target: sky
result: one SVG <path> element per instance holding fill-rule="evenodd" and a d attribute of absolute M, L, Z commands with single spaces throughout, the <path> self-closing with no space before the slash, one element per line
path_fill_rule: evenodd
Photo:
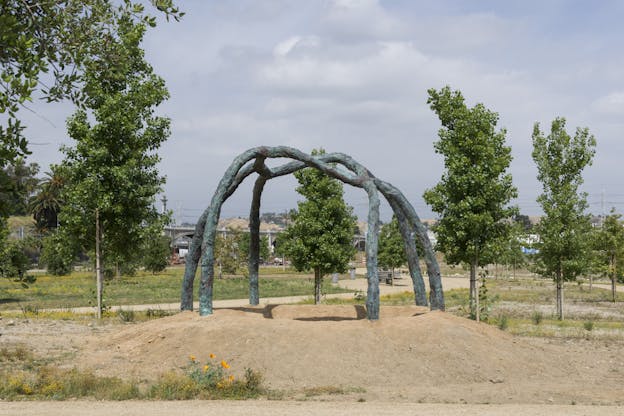
<path fill-rule="evenodd" d="M 498 128 L 504 128 L 513 157 L 510 168 L 519 196 L 514 202 L 525 215 L 538 215 L 542 212 L 535 200 L 541 191 L 532 157 L 531 135 L 535 121 L 547 132 L 554 117 L 566 117 L 568 133 L 587 126 L 598 142 L 594 162 L 583 174 L 591 213 L 599 214 L 613 207 L 624 212 L 624 191 L 622 187 L 624 143 L 624 53 L 623 1 L 499 1 L 265 0 L 177 1 L 186 14 L 180 22 L 163 22 L 148 32 L 144 44 L 147 58 L 166 82 L 172 97 L 157 112 L 172 119 L 172 134 L 160 150 L 160 172 L 168 178 L 164 190 L 176 223 L 193 223 L 208 205 L 221 177 L 234 158 L 247 149 L 263 145 L 286 145 L 308 152 L 317 148 L 349 154 L 380 178 L 395 185 L 405 194 L 422 218 L 436 218 L 421 195 L 438 182 L 444 170 L 443 159 L 433 151 L 440 122 L 427 104 L 427 89 L 447 86 L 461 91 L 470 107 L 479 102 L 500 115 Z M 73 111 L 72 105 L 34 103 L 31 111 L 22 114 L 31 142 L 29 161 L 40 163 L 43 172 L 63 158 L 58 146 L 73 144 L 66 134 L 65 120 Z M 263 194 L 262 212 L 285 212 L 297 206 L 296 180 L 292 176 L 269 181 Z M 254 178 L 249 178 L 223 206 L 221 217 L 248 217 Z M 367 199 L 363 190 L 345 186 L 345 198 L 362 220 L 366 217 Z M 389 220 L 392 211 L 385 203 L 381 208 L 382 219 Z"/>

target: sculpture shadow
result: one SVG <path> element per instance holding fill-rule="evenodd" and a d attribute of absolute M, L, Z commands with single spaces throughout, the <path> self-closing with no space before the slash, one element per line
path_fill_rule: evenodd
<path fill-rule="evenodd" d="M 312 322 L 317 321 L 351 321 L 367 319 L 366 308 L 362 305 L 353 305 L 355 312 L 355 317 L 351 316 L 315 316 L 292 318 L 292 320 L 301 321 L 308 321 Z M 247 313 L 260 314 L 266 319 L 276 319 L 273 313 L 273 310 L 280 305 L 272 304 L 261 307 L 231 307 L 215 308 L 215 310 L 227 310 L 238 311 Z"/>

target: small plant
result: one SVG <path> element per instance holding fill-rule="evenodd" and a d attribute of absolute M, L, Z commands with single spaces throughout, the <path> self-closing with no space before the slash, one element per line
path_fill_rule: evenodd
<path fill-rule="evenodd" d="M 21 306 L 21 311 L 25 318 L 31 317 L 35 317 L 39 315 L 39 308 L 37 305 L 33 305 L 27 304 L 29 305 L 25 305 Z"/>
<path fill-rule="evenodd" d="M 532 316 L 531 318 L 534 325 L 539 325 L 542 323 L 543 319 L 543 314 L 541 311 L 535 310 L 534 312 L 533 310 Z"/>
<path fill-rule="evenodd" d="M 590 320 L 591 321 L 585 321 L 583 324 L 584 329 L 588 331 L 592 331 L 594 327 L 594 322 Z"/>
<path fill-rule="evenodd" d="M 160 309 L 156 309 L 148 308 L 146 312 L 146 316 L 149 320 L 150 319 L 160 318 L 173 315 L 173 312 L 171 311 L 164 310 Z"/>
<path fill-rule="evenodd" d="M 127 310 L 119 309 L 117 312 L 117 316 L 119 317 L 122 322 L 128 323 L 135 322 L 136 317 L 135 314 L 134 310 Z"/>
<path fill-rule="evenodd" d="M 508 329 L 509 324 L 507 315 L 503 314 L 499 316 L 498 323 L 498 327 L 499 329 L 504 331 L 504 330 Z"/>

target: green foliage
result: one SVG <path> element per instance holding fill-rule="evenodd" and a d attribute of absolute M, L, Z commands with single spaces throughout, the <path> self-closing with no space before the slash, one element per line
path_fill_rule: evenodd
<path fill-rule="evenodd" d="M 542 323 L 543 319 L 543 313 L 540 311 L 534 310 L 531 316 L 532 323 L 535 325 L 539 325 Z"/>
<path fill-rule="evenodd" d="M 63 204 L 61 197 L 61 191 L 64 181 L 58 172 L 52 170 L 52 172 L 46 172 L 46 178 L 40 181 L 37 192 L 30 198 L 28 206 L 29 211 L 33 216 L 36 223 L 36 229 L 41 234 L 45 234 L 49 231 L 56 228 L 58 224 L 58 215 Z"/>
<path fill-rule="evenodd" d="M 238 247 L 236 241 L 236 237 L 230 233 L 230 235 L 218 233 L 215 239 L 215 258 L 216 264 L 219 270 L 219 277 L 222 277 L 222 274 L 235 274 L 241 263 L 241 259 L 239 258 Z"/>
<path fill-rule="evenodd" d="M 0 42 L 2 49 L 0 56 L 0 114 L 8 114 L 0 128 L 0 167 L 19 156 L 28 153 L 26 139 L 23 134 L 24 127 L 20 121 L 18 113 L 37 91 L 49 102 L 69 98 L 78 103 L 84 103 L 84 92 L 77 88 L 83 80 L 83 72 L 90 62 L 99 61 L 112 65 L 116 64 L 118 56 L 109 53 L 105 46 L 114 36 L 119 19 L 129 16 L 136 22 L 155 27 L 156 19 L 145 12 L 143 4 L 137 1 L 81 0 L 23 2 L 19 0 L 5 0 L 0 3 Z M 155 7 L 167 16 L 177 20 L 183 15 L 173 4 L 171 0 L 151 0 Z M 53 80 L 51 84 L 39 82 L 44 73 Z"/>
<path fill-rule="evenodd" d="M 378 259 L 378 263 L 381 267 L 393 269 L 400 267 L 407 262 L 407 257 L 405 253 L 404 243 L 399 228 L 397 217 L 394 215 L 389 223 L 382 226 L 379 237 Z"/>
<path fill-rule="evenodd" d="M 44 266 L 50 274 L 58 276 L 69 275 L 73 269 L 73 265 L 77 250 L 75 242 L 71 239 L 67 238 L 65 234 L 55 230 L 50 233 L 43 238 L 41 255 L 39 260 L 40 266 Z"/>
<path fill-rule="evenodd" d="M 0 247 L 0 277 L 7 278 L 24 283 L 24 284 L 35 281 L 32 277 L 29 277 L 26 273 L 30 265 L 30 260 L 25 251 L 22 241 L 9 240 L 5 238 L 3 239 L 0 236 L 0 240 L 5 240 Z"/>
<path fill-rule="evenodd" d="M 587 207 L 586 194 L 577 192 L 579 187 L 583 182 L 582 173 L 585 167 L 591 165 L 596 143 L 594 136 L 589 134 L 588 129 L 577 129 L 574 137 L 569 136 L 565 130 L 565 119 L 557 118 L 552 122 L 550 134 L 545 137 L 539 129 L 539 123 L 535 124 L 533 134 L 533 157 L 538 169 L 538 179 L 542 182 L 543 192 L 537 199 L 545 213 L 537 227 L 540 237 L 537 247 L 540 251 L 537 256 L 539 273 L 543 276 L 568 281 L 573 280 L 587 268 L 589 217 L 584 213 Z"/>
<path fill-rule="evenodd" d="M 145 269 L 145 270 L 153 273 L 157 273 L 165 270 L 168 265 L 171 254 L 171 238 L 162 235 L 151 241 L 145 240 L 143 248 L 141 262 Z"/>
<path fill-rule="evenodd" d="M 245 232 L 240 232 L 236 234 L 236 246 L 238 254 L 238 258 L 240 262 L 240 267 L 245 268 L 247 265 L 247 261 L 249 256 L 250 238 L 251 233 Z M 259 255 L 262 260 L 268 261 L 270 256 L 270 250 L 269 245 L 268 236 L 264 235 L 260 237 Z"/>
<path fill-rule="evenodd" d="M 0 172 L 0 212 L 4 215 L 25 216 L 28 212 L 28 202 L 30 197 L 35 191 L 39 182 L 36 176 L 39 171 L 39 165 L 35 163 L 26 164 L 24 157 L 18 157 L 11 163 L 4 167 Z"/>
<path fill-rule="evenodd" d="M 560 293 L 564 281 L 571 281 L 590 268 L 590 240 L 589 235 L 591 228 L 589 216 L 584 213 L 587 207 L 586 194 L 579 192 L 579 186 L 583 183 L 582 170 L 591 164 L 595 151 L 596 141 L 587 128 L 578 128 L 573 138 L 565 131 L 565 118 L 556 118 L 551 125 L 551 132 L 547 137 L 540 131 L 539 124 L 535 123 L 532 137 L 534 149 L 532 155 L 538 169 L 538 178 L 542 184 L 543 192 L 537 199 L 545 214 L 536 228 L 541 240 L 535 245 L 539 252 L 536 256 L 535 270 L 542 276 L 554 279 L 558 288 L 557 308 L 560 319 L 564 319 Z"/>
<path fill-rule="evenodd" d="M 287 256 L 298 271 L 314 269 L 315 273 L 316 299 L 320 298 L 320 281 L 325 274 L 332 272 L 344 273 L 347 269 L 349 262 L 355 254 L 355 248 L 352 243 L 353 233 L 356 226 L 356 218 L 353 214 L 353 209 L 344 202 L 343 195 L 343 188 L 341 183 L 318 170 L 313 168 L 307 168 L 299 171 L 294 174 L 300 184 L 296 189 L 306 200 L 298 202 L 298 209 L 291 214 L 292 222 L 280 236 L 281 251 Z M 312 151 L 313 155 L 323 154 L 324 150 Z"/>
<path fill-rule="evenodd" d="M 610 215 L 605 217 L 602 227 L 594 232 L 593 244 L 595 267 L 596 271 L 608 277 L 612 282 L 616 282 L 622 278 L 624 269 L 624 228 L 621 222 L 621 215 L 616 213 L 612 208 Z M 615 292 L 613 292 L 613 299 L 615 302 Z"/>
<path fill-rule="evenodd" d="M 483 104 L 478 104 L 471 108 L 467 107 L 460 91 L 452 91 L 448 86 L 438 91 L 430 88 L 428 103 L 440 120 L 442 127 L 438 132 L 439 140 L 434 145 L 435 151 L 444 157 L 445 171 L 439 183 L 424 193 L 424 199 L 440 217 L 435 229 L 437 240 L 436 249 L 444 253 L 447 263 L 454 265 L 462 263 L 471 265 L 471 308 L 474 315 L 476 268 L 492 262 L 496 245 L 508 240 L 510 226 L 505 220 L 517 213 L 517 208 L 508 206 L 511 199 L 517 197 L 517 191 L 507 170 L 512 159 L 510 147 L 505 145 L 506 130 L 496 131 L 499 115 L 485 108 Z"/>

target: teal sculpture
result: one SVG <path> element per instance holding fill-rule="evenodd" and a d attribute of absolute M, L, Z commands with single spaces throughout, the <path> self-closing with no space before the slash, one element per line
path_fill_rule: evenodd
<path fill-rule="evenodd" d="M 380 193 L 385 197 L 397 217 L 408 260 L 408 265 L 413 285 L 416 305 L 426 306 L 428 303 L 414 238 L 418 239 L 424 250 L 430 288 L 429 305 L 432 310 L 444 310 L 445 306 L 439 267 L 425 229 L 413 207 L 396 187 L 375 177 L 370 171 L 345 153 L 332 153 L 313 156 L 292 148 L 283 146 L 273 147 L 262 146 L 249 149 L 236 157 L 223 176 L 212 198 L 211 203 L 198 220 L 187 258 L 181 296 L 181 310 L 193 310 L 193 284 L 198 264 L 201 264 L 199 291 L 199 310 L 201 317 L 213 313 L 214 252 L 215 236 L 222 205 L 236 190 L 243 180 L 253 173 L 258 174 L 254 187 L 249 221 L 250 227 L 249 284 L 249 301 L 251 305 L 259 305 L 258 271 L 259 267 L 259 216 L 263 189 L 268 180 L 293 173 L 307 167 L 315 168 L 347 184 L 363 189 L 367 194 L 369 202 L 368 217 L 368 230 L 366 236 L 366 258 L 368 287 L 366 306 L 368 320 L 379 320 L 379 281 L 377 267 Z M 265 164 L 266 158 L 288 158 L 294 161 L 271 169 Z"/>

